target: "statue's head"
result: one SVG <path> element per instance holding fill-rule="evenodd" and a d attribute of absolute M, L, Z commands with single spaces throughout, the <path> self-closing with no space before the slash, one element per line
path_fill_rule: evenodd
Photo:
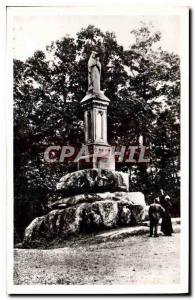
<path fill-rule="evenodd" d="M 99 68 L 101 67 L 100 64 L 98 54 L 96 51 L 92 51 L 88 62 L 88 67 L 90 67 L 96 65 L 98 62 Z"/>
<path fill-rule="evenodd" d="M 96 58 L 97 54 L 97 52 L 96 51 L 92 51 L 91 56 L 93 57 L 91 58 Z"/>

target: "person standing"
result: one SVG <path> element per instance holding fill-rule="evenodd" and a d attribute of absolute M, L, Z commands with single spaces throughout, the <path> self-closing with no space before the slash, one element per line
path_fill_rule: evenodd
<path fill-rule="evenodd" d="M 158 224 L 161 216 L 164 214 L 165 210 L 159 203 L 159 199 L 157 198 L 155 198 L 153 203 L 150 205 L 149 210 L 150 229 L 150 233 L 149 237 L 152 237 L 154 233 L 154 237 L 158 237 L 158 231 L 157 233 L 158 228 Z"/>
<path fill-rule="evenodd" d="M 173 232 L 172 224 L 171 219 L 171 209 L 172 205 L 171 204 L 170 198 L 167 194 L 165 197 L 164 192 L 160 197 L 160 203 L 163 208 L 164 208 L 165 212 L 162 219 L 161 227 L 161 231 L 167 236 L 171 236 Z"/>

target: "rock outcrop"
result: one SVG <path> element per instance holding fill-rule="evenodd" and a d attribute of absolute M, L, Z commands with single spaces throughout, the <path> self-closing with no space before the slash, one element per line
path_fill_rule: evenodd
<path fill-rule="evenodd" d="M 24 242 L 32 242 L 41 239 L 46 239 L 51 240 L 57 237 L 66 238 L 73 235 L 85 232 L 92 232 L 107 229 L 114 228 L 118 226 L 133 225 L 143 220 L 145 216 L 145 202 L 143 193 L 116 192 L 112 193 L 108 192 L 107 193 L 91 194 L 83 194 L 59 200 L 52 204 L 51 209 L 52 209 L 47 215 L 37 218 L 26 228 Z"/>
<path fill-rule="evenodd" d="M 145 204 L 144 195 L 140 192 L 105 192 L 103 193 L 90 193 L 80 194 L 60 199 L 60 200 L 56 201 L 50 205 L 51 210 L 52 209 L 62 209 L 79 204 L 84 203 L 93 203 L 93 202 L 106 200 L 121 201 L 123 202 L 126 201 L 131 205 L 136 205 L 145 206 Z"/>
<path fill-rule="evenodd" d="M 57 190 L 61 192 L 64 195 L 69 195 L 93 192 L 118 191 L 129 191 L 129 175 L 126 173 L 116 171 L 97 169 L 83 169 L 85 170 L 80 170 L 66 175 L 62 177 L 57 185 Z"/>

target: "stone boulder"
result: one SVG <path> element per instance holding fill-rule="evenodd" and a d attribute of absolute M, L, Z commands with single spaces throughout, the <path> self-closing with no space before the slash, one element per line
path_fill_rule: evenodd
<path fill-rule="evenodd" d="M 120 191 L 122 192 L 114 192 L 94 193 L 88 193 L 80 194 L 64 198 L 61 199 L 56 201 L 50 205 L 50 209 L 62 209 L 79 204 L 84 203 L 92 203 L 98 201 L 108 200 L 119 201 L 126 201 L 131 205 L 139 205 L 143 207 L 145 207 L 145 202 L 144 195 L 140 192 L 124 192 Z"/>
<path fill-rule="evenodd" d="M 62 177 L 57 185 L 57 190 L 61 192 L 64 196 L 69 195 L 93 192 L 117 191 L 129 191 L 129 175 L 126 173 L 115 171 L 110 170 L 92 169 L 83 169 L 85 170 L 80 170 L 66 175 Z"/>
<path fill-rule="evenodd" d="M 86 232 L 94 232 L 126 225 L 134 225 L 144 219 L 145 203 L 143 193 L 122 193 L 123 197 L 120 199 L 119 194 L 115 193 L 110 193 L 110 199 L 106 199 L 106 192 L 103 196 L 98 196 L 103 199 L 97 201 L 95 196 L 94 201 L 90 200 L 90 202 L 78 202 L 72 206 L 61 208 L 59 202 L 59 208 L 54 209 L 46 215 L 35 219 L 31 223 L 25 230 L 24 243 L 29 243 L 34 241 L 38 241 L 43 239 L 50 240 L 57 238 L 64 238 Z M 92 199 L 92 195 L 88 195 L 88 199 Z"/>

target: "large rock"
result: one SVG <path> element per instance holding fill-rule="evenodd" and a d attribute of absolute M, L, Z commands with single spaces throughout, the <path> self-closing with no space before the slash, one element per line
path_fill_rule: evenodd
<path fill-rule="evenodd" d="M 79 194 L 87 192 L 93 192 L 116 191 L 129 191 L 129 175 L 126 173 L 116 171 L 96 169 L 86 169 L 84 170 L 80 170 L 66 175 L 62 177 L 57 185 L 57 190 L 61 191 L 63 195 L 68 195 Z"/>
<path fill-rule="evenodd" d="M 81 218 L 80 217 L 80 208 L 82 207 L 71 207 L 67 209 L 61 209 L 63 210 L 57 209 L 52 211 L 46 215 L 41 217 L 39 217 L 33 220 L 27 228 L 26 227 L 24 238 L 24 242 L 28 242 L 36 240 L 37 241 L 41 239 L 47 239 L 51 240 L 52 238 L 59 237 L 63 235 L 66 236 L 74 234 L 79 232 Z"/>
<path fill-rule="evenodd" d="M 124 192 L 120 191 L 122 192 L 114 192 L 94 193 L 88 193 L 80 194 L 64 198 L 54 202 L 50 206 L 51 209 L 62 209 L 79 204 L 84 203 L 92 203 L 98 201 L 106 200 L 121 201 L 126 201 L 131 205 L 139 205 L 144 207 L 145 206 L 145 202 L 144 195 L 140 192 Z"/>
<path fill-rule="evenodd" d="M 144 195 L 141 193 L 126 193 L 122 192 L 120 197 L 119 193 L 105 193 L 101 195 L 97 194 L 92 194 L 87 197 L 90 201 L 83 202 L 83 195 L 80 195 L 81 202 L 75 201 L 73 206 L 66 206 L 66 202 L 64 198 L 64 208 L 60 208 L 63 203 L 58 202 L 58 208 L 53 210 L 46 215 L 35 219 L 26 229 L 25 233 L 24 242 L 38 241 L 44 239 L 52 240 L 57 237 L 66 238 L 69 236 L 85 232 L 93 232 L 114 227 L 128 225 L 134 225 L 144 219 L 145 206 Z M 98 201 L 96 197 L 100 197 Z"/>

